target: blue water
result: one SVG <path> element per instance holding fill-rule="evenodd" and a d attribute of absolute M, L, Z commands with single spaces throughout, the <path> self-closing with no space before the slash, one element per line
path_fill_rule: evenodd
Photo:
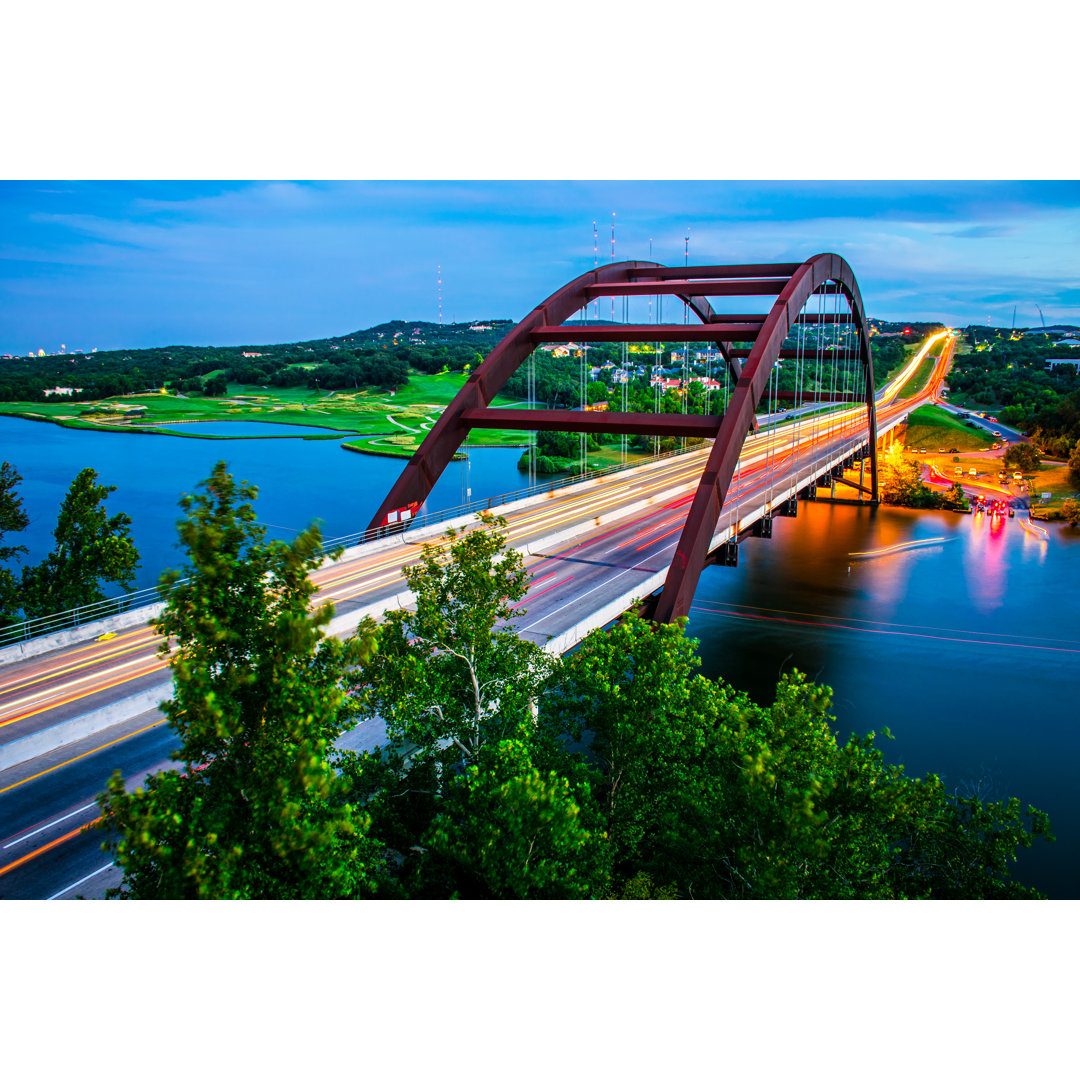
<path fill-rule="evenodd" d="M 304 425 L 251 421 L 202 421 L 196 422 L 172 423 L 160 426 L 160 430 L 196 433 L 203 435 L 238 437 L 252 436 L 269 437 L 309 436 L 314 435 L 331 436 L 336 435 L 341 436 L 353 434 L 347 431 L 338 431 L 313 425 Z"/>
<path fill-rule="evenodd" d="M 1018 878 L 1055 898 L 1080 898 L 1080 812 L 1074 792 L 1080 737 L 1076 705 L 1080 668 L 1080 530 L 1051 524 L 1047 543 L 1026 532 L 1019 517 L 992 522 L 985 517 L 800 502 L 798 518 L 775 519 L 772 540 L 748 540 L 741 545 L 739 568 L 710 567 L 701 578 L 688 629 L 699 640 L 704 674 L 723 677 L 761 702 L 771 702 L 780 673 L 795 667 L 834 689 L 834 712 L 840 737 L 890 728 L 895 740 L 878 742 L 888 758 L 915 775 L 938 773 L 948 789 L 998 799 L 1014 795 L 1048 812 L 1058 841 L 1040 842 L 1018 857 Z M 942 542 L 904 553 L 868 559 L 852 559 L 850 554 L 938 536 Z"/>
<path fill-rule="evenodd" d="M 343 449 L 338 440 L 262 439 L 227 441 L 172 438 L 151 434 L 74 430 L 47 423 L 0 416 L 0 459 L 12 462 L 24 478 L 19 490 L 32 523 L 26 531 L 6 543 L 23 543 L 30 549 L 26 561 L 38 562 L 50 551 L 58 508 L 74 476 L 83 466 L 97 469 L 100 482 L 118 486 L 105 504 L 110 512 L 124 511 L 133 519 L 132 534 L 143 561 L 136 578 L 137 589 L 154 585 L 165 568 L 180 568 L 182 560 L 175 546 L 178 498 L 208 476 L 216 461 L 225 460 L 233 474 L 259 487 L 256 511 L 271 538 L 287 539 L 316 519 L 321 520 L 324 539 L 333 538 L 364 530 L 403 467 L 404 459 L 361 454 Z M 522 487 L 522 478 L 515 465 L 522 451 L 511 448 L 471 449 L 471 499 L 483 499 Z M 426 512 L 450 508 L 466 502 L 464 463 L 451 463 L 425 505 Z"/>

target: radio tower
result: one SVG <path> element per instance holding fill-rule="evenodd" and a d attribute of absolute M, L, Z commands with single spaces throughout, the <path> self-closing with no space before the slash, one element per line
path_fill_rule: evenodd
<path fill-rule="evenodd" d="M 597 223 L 594 219 L 593 225 L 594 241 L 594 272 L 598 267 L 598 234 Z M 599 320 L 599 299 L 597 298 L 595 302 L 595 317 Z M 586 314 L 587 316 L 588 306 L 586 306 Z"/>
<path fill-rule="evenodd" d="M 442 282 L 441 277 L 441 265 L 437 267 L 437 287 L 438 309 L 438 320 L 440 327 L 443 322 L 442 310 L 441 287 Z"/>
<path fill-rule="evenodd" d="M 612 211 L 611 236 L 611 262 L 614 263 L 615 253 L 615 222 L 616 214 Z M 611 320 L 614 324 L 615 318 L 614 296 L 611 297 Z"/>

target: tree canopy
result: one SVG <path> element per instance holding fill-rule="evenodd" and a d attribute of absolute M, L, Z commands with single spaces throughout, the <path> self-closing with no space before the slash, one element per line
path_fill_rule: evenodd
<path fill-rule="evenodd" d="M 85 467 L 74 479 L 61 505 L 54 533 L 55 547 L 41 564 L 23 567 L 20 594 L 21 605 L 28 618 L 43 616 L 104 600 L 106 596 L 103 585 L 110 582 L 131 589 L 140 558 L 129 531 L 133 520 L 124 512 L 108 515 L 103 503 L 117 486 L 100 484 L 95 469 Z"/>
<path fill-rule="evenodd" d="M 6 534 L 20 532 L 28 526 L 29 519 L 23 508 L 22 496 L 16 490 L 22 478 L 14 466 L 5 461 L 0 464 L 0 564 L 28 552 L 25 545 L 4 544 Z M 0 565 L 0 624 L 15 621 L 21 606 L 16 579 L 10 568 Z"/>
<path fill-rule="evenodd" d="M 373 643 L 362 635 L 346 643 L 322 636 L 333 607 L 308 608 L 314 589 L 308 573 L 323 560 L 317 528 L 308 529 L 289 544 L 265 541 L 251 504 L 257 489 L 233 479 L 220 462 L 197 494 L 184 497 L 180 539 L 191 563 L 185 581 L 176 572 L 163 575 L 161 590 L 168 605 L 156 623 L 174 674 L 174 697 L 161 707 L 183 744 L 173 756 L 183 769 L 154 774 L 144 787 L 128 793 L 118 772 L 100 800 L 108 848 L 125 874 L 118 895 L 133 898 L 340 898 L 370 896 L 377 890 L 381 850 L 366 838 L 367 815 L 348 798 L 348 784 L 335 769 L 331 746 L 349 722 L 342 680 L 346 669 L 368 657 Z"/>

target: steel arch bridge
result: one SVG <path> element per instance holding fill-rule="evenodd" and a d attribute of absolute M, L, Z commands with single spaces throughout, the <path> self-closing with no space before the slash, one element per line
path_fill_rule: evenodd
<path fill-rule="evenodd" d="M 671 267 L 645 261 L 616 262 L 583 274 L 552 294 L 519 323 L 472 374 L 425 438 L 374 516 L 369 530 L 404 522 L 423 502 L 472 429 L 533 430 L 706 438 L 714 440 L 652 618 L 665 623 L 688 613 L 700 575 L 709 560 L 712 540 L 746 437 L 757 429 L 756 410 L 778 361 L 795 358 L 800 350 L 784 346 L 792 331 L 813 324 L 845 324 L 845 359 L 853 363 L 861 399 L 866 404 L 873 502 L 877 500 L 875 385 L 869 334 L 859 287 L 851 268 L 841 256 L 825 252 L 798 263 Z M 536 347 L 549 343 L 646 342 L 704 342 L 716 343 L 734 382 L 734 391 L 722 416 L 491 408 L 491 402 Z M 660 297 L 666 294 L 682 300 L 701 322 L 686 324 L 562 324 L 600 297 Z M 709 297 L 776 296 L 767 315 L 737 315 L 715 312 Z M 834 296 L 835 312 L 806 311 L 810 297 Z M 819 390 L 798 395 L 802 401 L 835 400 L 837 395 Z"/>

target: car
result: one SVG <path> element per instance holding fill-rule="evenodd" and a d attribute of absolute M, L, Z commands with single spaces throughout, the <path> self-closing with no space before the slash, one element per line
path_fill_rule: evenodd
<path fill-rule="evenodd" d="M 948 452 L 951 454 L 955 454 L 959 453 L 959 449 L 956 447 L 952 447 Z"/>
<path fill-rule="evenodd" d="M 973 476 L 977 476 L 977 469 L 974 467 L 969 467 L 969 475 L 975 477 Z"/>
<path fill-rule="evenodd" d="M 921 453 L 925 453 L 927 452 L 925 448 L 920 448 L 918 452 Z"/>
<path fill-rule="evenodd" d="M 993 435 L 997 438 L 1001 438 L 1002 436 L 1002 432 L 998 431 L 993 431 Z"/>
<path fill-rule="evenodd" d="M 937 453 L 943 454 L 947 453 L 946 449 L 944 448 L 939 448 Z"/>
<path fill-rule="evenodd" d="M 1013 476 L 1013 480 L 1018 482 L 1022 481 L 1023 477 L 1022 473 L 1018 472 L 1014 472 Z"/>
<path fill-rule="evenodd" d="M 1000 448 L 1000 444 L 998 442 L 994 442 L 991 446 L 992 451 Z"/>
<path fill-rule="evenodd" d="M 954 470 L 954 475 L 959 476 L 963 476 L 964 470 L 962 466 L 956 466 Z"/>

